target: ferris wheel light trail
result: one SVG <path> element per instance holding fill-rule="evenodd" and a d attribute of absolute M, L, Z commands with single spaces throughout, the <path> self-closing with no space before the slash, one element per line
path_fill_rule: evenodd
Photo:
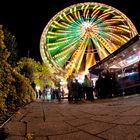
<path fill-rule="evenodd" d="M 64 9 L 54 16 L 48 23 L 44 29 L 41 37 L 40 44 L 40 48 L 41 56 L 44 62 L 45 63 L 51 65 L 50 69 L 54 72 L 55 71 L 62 74 L 66 79 L 73 73 L 77 73 L 81 71 L 87 71 L 93 65 L 105 58 L 119 48 L 133 37 L 138 34 L 136 29 L 132 22 L 120 11 L 110 6 L 104 4 L 92 2 L 84 2 L 86 3 L 81 3 L 73 5 Z"/>

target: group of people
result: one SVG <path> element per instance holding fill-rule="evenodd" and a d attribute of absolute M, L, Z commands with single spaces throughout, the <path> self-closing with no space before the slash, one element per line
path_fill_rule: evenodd
<path fill-rule="evenodd" d="M 120 95 L 122 91 L 120 90 L 120 86 L 119 81 L 118 83 L 115 73 L 114 75 L 108 72 L 107 72 L 102 75 L 103 74 L 99 74 L 98 78 L 95 83 L 95 85 L 93 85 L 93 81 L 92 81 L 90 76 L 86 75 L 85 75 L 83 83 L 79 83 L 77 79 L 74 79 L 70 77 L 68 79 L 67 85 L 69 93 L 68 94 L 68 100 L 71 101 L 77 102 L 79 100 L 83 99 L 91 101 L 95 100 L 93 99 L 96 98 L 100 99 L 105 98 L 109 98 L 111 97 Z"/>
<path fill-rule="evenodd" d="M 63 88 L 58 87 L 52 88 L 51 88 L 46 85 L 44 89 L 41 91 L 40 89 L 38 90 L 35 89 L 35 98 L 38 99 L 47 100 L 58 99 L 60 102 L 61 98 L 64 98 L 64 92 Z"/>
<path fill-rule="evenodd" d="M 77 79 L 70 76 L 67 80 L 68 97 L 68 101 L 76 102 L 83 99 L 86 100 L 93 101 L 96 96 L 97 98 L 99 99 L 108 97 L 117 96 L 119 93 L 119 83 L 118 85 L 116 78 L 115 80 L 115 76 L 112 76 L 108 73 L 107 72 L 104 76 L 104 77 L 101 75 L 100 74 L 96 82 L 94 87 L 93 82 L 90 76 L 89 75 L 85 75 L 83 83 L 80 83 Z M 59 87 L 51 88 L 47 86 L 41 91 L 42 90 L 35 90 L 35 94 L 36 99 L 50 100 L 57 99 L 58 99 L 59 102 L 63 97 L 64 99 L 64 89 Z M 97 95 L 95 96 L 94 93 L 95 93 Z M 35 89 L 35 86 L 33 86 L 34 88 Z"/>
<path fill-rule="evenodd" d="M 120 89 L 121 88 L 119 83 L 117 79 L 115 74 L 113 75 L 108 72 L 107 71 L 104 75 L 103 77 L 101 74 L 100 74 L 95 84 L 95 88 L 98 99 L 107 98 L 114 96 L 119 96 L 117 95 L 121 94 L 122 91 L 118 89 Z"/>
<path fill-rule="evenodd" d="M 84 81 L 83 83 L 79 83 L 78 80 L 79 79 L 75 79 L 70 77 L 67 79 L 68 97 L 68 101 L 71 101 L 78 102 L 76 101 L 84 99 L 92 101 L 94 100 L 93 91 L 93 82 L 90 77 L 87 76 L 89 75 L 85 75 Z M 64 99 L 64 89 L 59 87 L 51 88 L 46 85 L 46 86 L 41 92 L 40 88 L 39 90 L 36 90 L 34 87 L 35 91 L 35 97 L 36 99 L 49 100 L 58 99 L 60 101 L 63 97 Z"/>
<path fill-rule="evenodd" d="M 83 83 L 79 83 L 77 79 L 73 79 L 72 77 L 69 77 L 67 81 L 68 95 L 68 101 L 72 101 L 77 102 L 79 100 L 84 99 L 92 101 L 94 100 L 93 91 L 94 87 L 93 86 L 93 82 L 90 77 L 87 76 L 89 75 L 85 75 L 85 77 Z"/>

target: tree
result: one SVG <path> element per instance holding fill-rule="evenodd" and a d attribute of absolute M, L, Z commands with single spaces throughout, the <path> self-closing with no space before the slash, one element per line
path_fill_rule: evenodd
<path fill-rule="evenodd" d="M 4 31 L 4 42 L 6 47 L 10 53 L 10 57 L 9 55 L 7 62 L 13 67 L 15 67 L 18 59 L 18 55 L 17 44 L 16 38 L 13 34 L 12 36 L 11 32 L 7 29 L 2 30 Z"/>
<path fill-rule="evenodd" d="M 44 88 L 46 85 L 50 86 L 50 87 L 54 85 L 54 83 L 51 78 L 52 76 L 50 71 L 48 67 L 46 67 L 48 66 L 43 63 L 42 65 L 40 62 L 37 62 L 35 71 L 34 75 L 35 83 L 41 87 L 42 88 Z"/>
<path fill-rule="evenodd" d="M 4 33 L 2 29 L 2 26 L 0 26 L 0 119 L 1 121 L 1 117 L 5 116 L 11 109 L 15 109 L 18 106 L 24 105 L 32 101 L 34 96 L 34 93 L 29 81 L 29 80 L 20 74 L 14 69 L 11 66 L 7 61 L 7 60 L 10 55 L 10 53 L 6 47 L 4 43 Z"/>
<path fill-rule="evenodd" d="M 20 59 L 17 63 L 18 66 L 16 67 L 17 71 L 21 73 L 23 75 L 30 80 L 31 84 L 34 80 L 34 69 L 36 68 L 34 68 L 36 64 L 34 60 L 30 58 L 24 57 Z"/>
<path fill-rule="evenodd" d="M 17 71 L 24 75 L 25 75 L 25 77 L 29 78 L 31 83 L 35 82 L 33 83 L 36 83 L 34 84 L 39 86 L 43 89 L 46 85 L 51 86 L 53 85 L 53 82 L 51 78 L 51 74 L 49 69 L 44 63 L 42 64 L 39 62 L 38 62 L 31 58 L 23 57 L 25 58 L 21 58 L 19 62 L 17 63 L 18 65 L 16 69 L 17 69 Z"/>
<path fill-rule="evenodd" d="M 12 87 L 11 88 L 11 84 L 13 80 L 13 79 L 11 75 L 11 72 L 12 70 L 10 66 L 7 62 L 7 58 L 8 58 L 10 54 L 6 48 L 5 44 L 4 43 L 4 33 L 2 29 L 2 26 L 0 26 L 0 64 L 1 62 L 0 69 L 0 114 L 3 113 L 5 113 L 7 110 L 6 103 L 5 105 L 5 100 L 8 94 Z"/>

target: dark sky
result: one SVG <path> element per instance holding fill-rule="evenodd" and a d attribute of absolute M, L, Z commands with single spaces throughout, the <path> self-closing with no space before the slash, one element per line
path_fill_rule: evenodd
<path fill-rule="evenodd" d="M 3 0 L 5 2 L 0 2 L 0 23 L 1 23 L 12 32 L 12 34 L 16 36 L 17 39 L 19 52 L 20 56 L 27 56 L 29 50 L 30 56 L 36 60 L 41 60 L 39 47 L 40 39 L 43 30 L 46 25 L 51 18 L 61 10 L 71 5 L 82 2 L 98 2 L 106 4 L 112 6 L 117 9 L 124 13 L 133 23 L 137 29 L 139 34 L 140 32 L 140 6 L 138 2 L 138 0 L 95 0 L 97 1 L 91 0 L 48 0 L 44 1 L 40 0 L 33 0 L 29 1 L 23 0 L 25 1 L 18 0 L 18 2 L 17 2 L 13 0 L 9 1 Z"/>

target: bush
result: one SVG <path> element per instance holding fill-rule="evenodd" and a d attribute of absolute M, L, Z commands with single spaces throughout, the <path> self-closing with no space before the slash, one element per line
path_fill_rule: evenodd
<path fill-rule="evenodd" d="M 22 106 L 32 101 L 33 101 L 34 97 L 34 91 L 31 86 L 30 83 L 29 79 L 26 78 L 14 70 L 7 61 L 8 58 L 10 54 L 7 49 L 3 41 L 4 39 L 4 34 L 2 30 L 2 28 L 0 25 L 0 121 L 1 123 L 1 118 L 6 118 L 7 114 L 9 114 L 10 111 L 14 109 L 14 110 L 18 107 Z"/>
<path fill-rule="evenodd" d="M 16 88 L 16 98 L 14 102 L 16 105 L 17 106 L 21 106 L 26 104 L 34 100 L 34 91 L 30 84 L 30 82 L 28 78 L 26 78 L 20 74 L 16 72 L 13 72 L 13 76 L 15 79 L 14 83 L 13 84 Z"/>
<path fill-rule="evenodd" d="M 13 80 L 13 79 L 11 75 L 12 68 L 10 66 L 7 62 L 7 58 L 8 58 L 10 53 L 7 50 L 5 45 L 3 41 L 4 39 L 4 34 L 0 26 L 0 65 L 1 63 L 0 68 L 0 114 L 5 114 L 6 110 L 7 112 L 7 107 L 5 103 L 5 98 L 6 100 L 8 93 L 9 95 L 9 91 L 10 93 L 12 88 L 11 84 Z"/>

